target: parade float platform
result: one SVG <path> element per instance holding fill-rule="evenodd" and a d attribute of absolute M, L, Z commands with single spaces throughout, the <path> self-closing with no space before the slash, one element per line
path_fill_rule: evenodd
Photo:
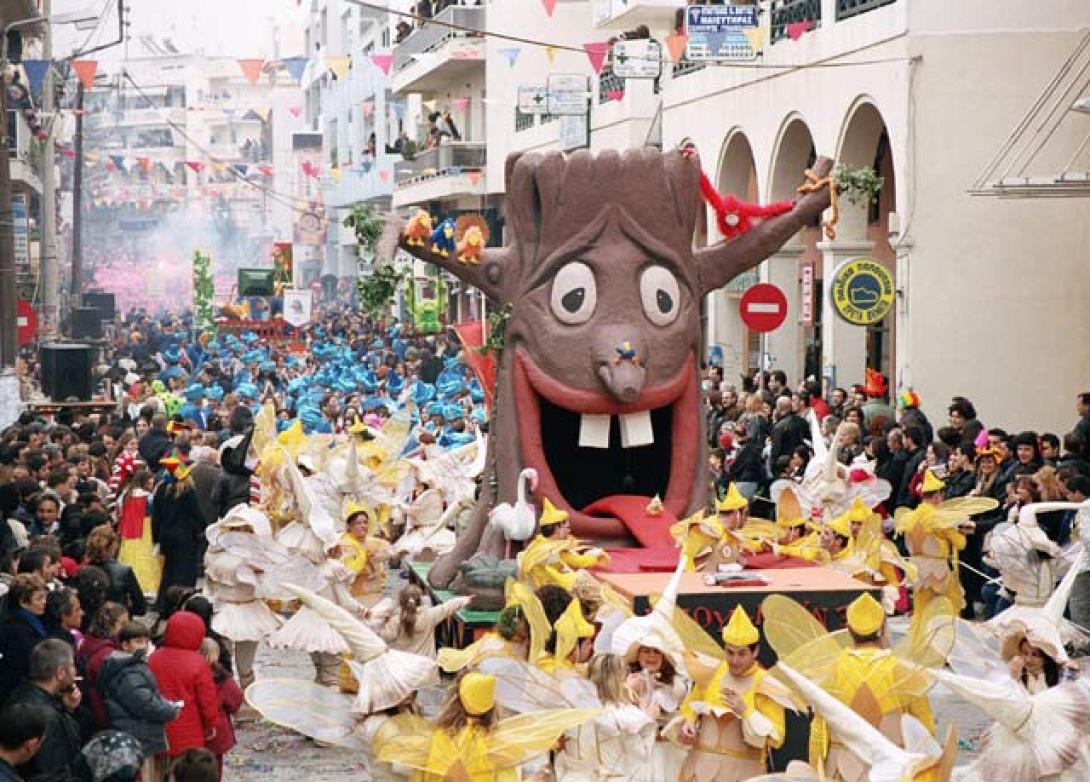
<path fill-rule="evenodd" d="M 742 574 L 748 579 L 741 585 L 709 585 L 704 582 L 704 574 L 686 573 L 682 575 L 676 604 L 687 613 L 717 641 L 721 640 L 721 632 L 735 606 L 741 605 L 759 628 L 762 623 L 760 604 L 768 594 L 782 594 L 794 599 L 804 606 L 831 632 L 846 627 L 846 606 L 866 591 L 880 600 L 880 590 L 837 570 L 816 565 L 808 567 L 745 569 Z M 595 573 L 599 579 L 628 601 L 637 615 L 651 611 L 651 598 L 663 592 L 672 574 L 652 572 L 636 573 L 607 573 Z M 765 665 L 772 665 L 776 660 L 767 645 L 761 645 L 760 660 Z M 757 579 L 766 580 L 765 584 L 752 584 Z"/>

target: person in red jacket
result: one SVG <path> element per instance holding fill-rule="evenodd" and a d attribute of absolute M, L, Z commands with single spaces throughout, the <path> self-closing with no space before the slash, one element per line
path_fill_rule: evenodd
<path fill-rule="evenodd" d="M 232 719 L 242 706 L 244 695 L 238 683 L 223 667 L 220 662 L 220 647 L 214 638 L 206 638 L 202 641 L 200 651 L 210 668 L 216 688 L 219 708 L 219 713 L 214 736 L 206 742 L 206 748 L 215 754 L 221 775 L 223 768 L 223 757 L 237 743 Z"/>
<path fill-rule="evenodd" d="M 219 700 L 210 667 L 204 657 L 198 651 L 205 634 L 204 622 L 198 615 L 187 611 L 178 611 L 167 622 L 162 644 L 150 657 L 148 663 L 158 682 L 161 694 L 167 700 L 181 703 L 181 711 L 176 719 L 166 725 L 168 755 L 173 758 L 192 748 L 202 748 L 214 738 L 220 711 Z"/>

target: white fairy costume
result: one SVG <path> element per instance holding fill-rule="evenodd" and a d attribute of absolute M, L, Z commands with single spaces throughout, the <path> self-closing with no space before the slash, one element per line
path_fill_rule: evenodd
<path fill-rule="evenodd" d="M 557 754 L 555 762 L 557 782 L 624 782 L 646 778 L 649 768 L 656 766 L 651 753 L 655 743 L 656 723 L 635 705 L 605 705 L 605 713 L 567 733 L 563 751 Z"/>

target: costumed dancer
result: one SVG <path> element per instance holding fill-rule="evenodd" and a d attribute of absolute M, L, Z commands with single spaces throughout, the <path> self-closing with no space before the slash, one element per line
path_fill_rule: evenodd
<path fill-rule="evenodd" d="M 585 619 L 580 600 L 571 597 L 565 609 L 552 624 L 552 631 L 544 646 L 544 654 L 532 663 L 546 672 L 559 676 L 585 676 L 586 670 L 585 661 L 589 655 L 589 650 L 585 648 L 585 642 L 594 637 L 596 628 Z"/>
<path fill-rule="evenodd" d="M 999 571 L 1003 592 L 1003 606 L 1041 606 L 1049 599 L 1063 564 L 1063 550 L 1040 528 L 1036 515 L 1041 512 L 1075 510 L 1086 507 L 1075 503 L 1059 502 L 1029 503 L 1019 508 L 1016 523 L 1005 522 L 996 526 L 987 537 L 985 562 Z M 996 618 L 1006 612 L 1001 610 Z"/>
<path fill-rule="evenodd" d="M 848 529 L 850 542 L 848 547 L 840 551 L 831 566 L 841 570 L 866 583 L 882 588 L 882 602 L 888 614 L 892 614 L 899 599 L 902 584 L 906 581 L 913 584 L 918 576 L 916 566 L 902 558 L 894 545 L 886 539 L 882 531 L 881 517 L 866 506 L 858 496 L 847 511 L 831 521 L 829 525 L 838 536 Z"/>
<path fill-rule="evenodd" d="M 374 605 L 380 598 L 386 584 L 386 571 L 385 564 L 389 554 L 389 543 L 370 535 L 373 511 L 367 507 L 351 504 L 346 512 L 346 531 L 341 537 L 342 562 L 355 575 L 350 587 L 350 593 L 366 607 Z"/>
<path fill-rule="evenodd" d="M 823 687 L 862 716 L 895 744 L 904 747 L 901 716 L 909 713 L 933 736 L 935 727 L 930 704 L 925 694 L 928 684 L 917 669 L 902 661 L 890 650 L 882 647 L 886 615 L 882 605 L 867 592 L 850 604 L 846 615 L 852 646 L 841 650 L 832 663 L 831 676 Z M 829 776 L 849 782 L 863 782 L 868 779 L 869 761 L 854 754 L 822 719 L 815 719 L 811 727 L 810 744 L 810 760 L 816 767 L 820 762 Z"/>
<path fill-rule="evenodd" d="M 779 539 L 770 546 L 774 554 L 817 562 L 827 561 L 827 556 L 822 548 L 819 533 L 811 528 L 803 513 L 797 497 L 792 487 L 784 485 L 776 502 L 776 525 L 782 531 Z"/>
<path fill-rule="evenodd" d="M 655 745 L 656 723 L 645 711 L 634 705 L 626 682 L 627 666 L 620 656 L 602 652 L 592 659 L 589 666 L 589 683 L 594 686 L 598 700 L 604 712 L 590 721 L 569 731 L 563 743 L 563 750 L 556 754 L 555 766 L 557 782 L 628 782 L 647 778 L 648 770 L 654 769 L 654 779 L 666 782 L 677 777 L 664 776 L 652 752 Z"/>
<path fill-rule="evenodd" d="M 497 679 L 493 676 L 468 670 L 452 686 L 450 696 L 433 723 L 403 715 L 392 720 L 392 730 L 376 735 L 374 743 L 379 761 L 403 764 L 420 772 L 413 778 L 418 782 L 457 782 L 462 779 L 477 782 L 517 782 L 521 764 L 548 751 L 565 731 L 599 715 L 599 709 L 560 709 L 539 711 L 499 720 L 495 700 Z"/>
<path fill-rule="evenodd" d="M 154 476 L 147 469 L 137 469 L 132 473 L 122 478 L 122 489 L 118 498 L 118 533 L 122 541 L 117 560 L 132 568 L 143 591 L 147 594 L 158 593 L 162 571 L 159 557 L 155 555 L 149 502 L 152 495 Z"/>
<path fill-rule="evenodd" d="M 379 632 L 384 641 L 393 648 L 432 659 L 436 659 L 435 629 L 472 601 L 472 596 L 457 596 L 437 606 L 425 606 L 423 591 L 413 583 L 401 588 L 397 598 L 397 607 L 384 622 Z"/>
<path fill-rule="evenodd" d="M 900 508 L 895 516 L 895 529 L 902 535 L 917 571 L 917 581 L 914 592 L 914 612 L 924 611 L 930 601 L 940 596 L 948 598 L 958 613 L 965 607 L 965 597 L 958 570 L 958 554 L 966 545 L 966 535 L 974 530 L 975 524 L 969 519 L 969 515 L 988 511 L 996 507 L 995 501 L 984 498 L 967 497 L 944 501 L 944 482 L 927 469 L 921 483 L 921 504 L 914 510 Z"/>
<path fill-rule="evenodd" d="M 664 732 L 667 725 L 676 718 L 689 691 L 689 685 L 683 660 L 684 646 L 669 622 L 674 610 L 681 572 L 686 572 L 687 561 L 684 555 L 678 569 L 650 614 L 626 619 L 612 631 L 609 641 L 611 651 L 623 659 L 628 671 L 626 684 L 637 705 L 655 724 L 655 740 L 651 753 L 651 762 L 629 778 L 642 782 L 676 782 L 685 760 L 685 750 L 669 740 Z"/>
<path fill-rule="evenodd" d="M 392 722 L 401 715 L 412 717 L 416 714 L 415 694 L 435 673 L 434 661 L 391 649 L 366 625 L 343 609 L 311 592 L 286 584 L 287 589 L 307 607 L 315 611 L 339 633 L 352 651 L 351 669 L 356 681 L 355 697 L 351 698 L 309 683 L 280 680 L 260 681 L 247 690 L 247 700 L 267 719 L 323 742 L 360 751 L 366 778 L 378 782 L 395 782 L 408 777 L 408 768 L 376 759 L 374 745 L 397 733 Z"/>
<path fill-rule="evenodd" d="M 200 542 L 205 530 L 205 522 L 190 474 L 190 467 L 177 452 L 159 460 L 166 473 L 154 495 L 152 503 L 152 532 L 153 540 L 163 557 L 163 566 L 156 606 L 159 613 L 164 613 L 166 591 L 173 586 L 196 587 L 199 567 Z"/>
<path fill-rule="evenodd" d="M 543 653 L 545 643 L 552 631 L 540 601 L 526 583 L 508 578 L 505 589 L 505 606 L 498 618 L 495 630 L 487 633 L 464 649 L 443 648 L 438 651 L 437 658 L 440 668 L 447 673 L 455 673 L 467 668 L 477 667 L 482 661 L 494 657 L 509 658 L 531 663 L 539 659 Z"/>
<path fill-rule="evenodd" d="M 682 705 L 677 739 L 690 749 L 679 774 L 680 782 L 739 782 L 766 771 L 768 751 L 782 746 L 785 736 L 785 706 L 793 707 L 789 693 L 782 685 L 770 677 L 757 661 L 760 639 L 759 632 L 741 606 L 737 605 L 722 633 L 725 649 L 715 650 L 718 666 L 713 668 L 701 664 L 695 656 L 686 658 L 686 665 L 694 681 L 694 688 Z M 674 612 L 673 620 L 684 640 L 689 641 L 678 622 L 688 620 L 682 612 Z M 707 641 L 715 648 L 713 640 L 708 638 L 700 652 L 707 650 Z"/>
<path fill-rule="evenodd" d="M 716 516 L 708 517 L 702 509 L 690 517 L 680 520 L 671 526 L 670 533 L 680 548 L 685 572 L 697 572 L 704 569 L 704 564 L 724 536 L 724 530 Z"/>
<path fill-rule="evenodd" d="M 591 548 L 581 551 L 582 544 L 572 536 L 568 512 L 557 509 L 548 498 L 544 498 L 542 514 L 539 519 L 539 533 L 518 556 L 519 578 L 538 588 L 547 585 L 557 585 L 570 592 L 574 589 L 580 573 L 585 569 L 608 564 L 609 556 L 601 548 Z"/>
<path fill-rule="evenodd" d="M 205 534 L 209 544 L 204 558 L 205 580 L 204 591 L 213 604 L 214 612 L 211 625 L 214 631 L 231 642 L 234 664 L 241 687 L 245 690 L 255 679 L 253 666 L 258 644 L 279 628 L 282 622 L 257 595 L 261 575 L 260 568 L 234 552 L 225 549 L 231 538 L 240 535 L 254 536 L 260 546 L 273 542 L 270 522 L 263 512 L 246 505 L 235 505 L 221 521 L 209 526 Z"/>

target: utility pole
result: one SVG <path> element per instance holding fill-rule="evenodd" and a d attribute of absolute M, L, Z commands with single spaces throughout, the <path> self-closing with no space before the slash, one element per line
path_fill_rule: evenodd
<path fill-rule="evenodd" d="M 73 191 L 73 211 L 71 252 L 70 301 L 74 306 L 82 293 L 82 226 L 83 218 L 82 199 L 84 166 L 83 153 L 83 133 L 84 87 L 82 81 L 79 81 L 77 87 Z"/>
<path fill-rule="evenodd" d="M 17 354 L 16 275 L 15 264 L 8 128 L 6 107 L 7 85 L 6 79 L 0 77 L 0 117 L 4 118 L 0 130 L 0 398 L 3 398 L 4 374 L 13 377 Z M 5 34 L 5 55 L 0 67 L 6 70 L 6 38 Z M 18 385 L 16 380 L 16 400 Z"/>
<path fill-rule="evenodd" d="M 51 0 L 41 0 L 41 13 L 45 20 L 43 31 L 43 59 L 51 64 L 46 71 L 43 84 L 42 105 L 43 114 L 49 121 L 47 136 L 43 143 L 42 158 L 43 169 L 40 225 L 41 229 L 41 283 L 43 294 L 43 303 L 40 333 L 41 337 L 52 338 L 57 334 L 60 317 L 59 301 L 60 297 L 56 252 L 55 161 L 55 141 L 54 134 L 60 127 L 56 110 L 52 61 Z"/>

